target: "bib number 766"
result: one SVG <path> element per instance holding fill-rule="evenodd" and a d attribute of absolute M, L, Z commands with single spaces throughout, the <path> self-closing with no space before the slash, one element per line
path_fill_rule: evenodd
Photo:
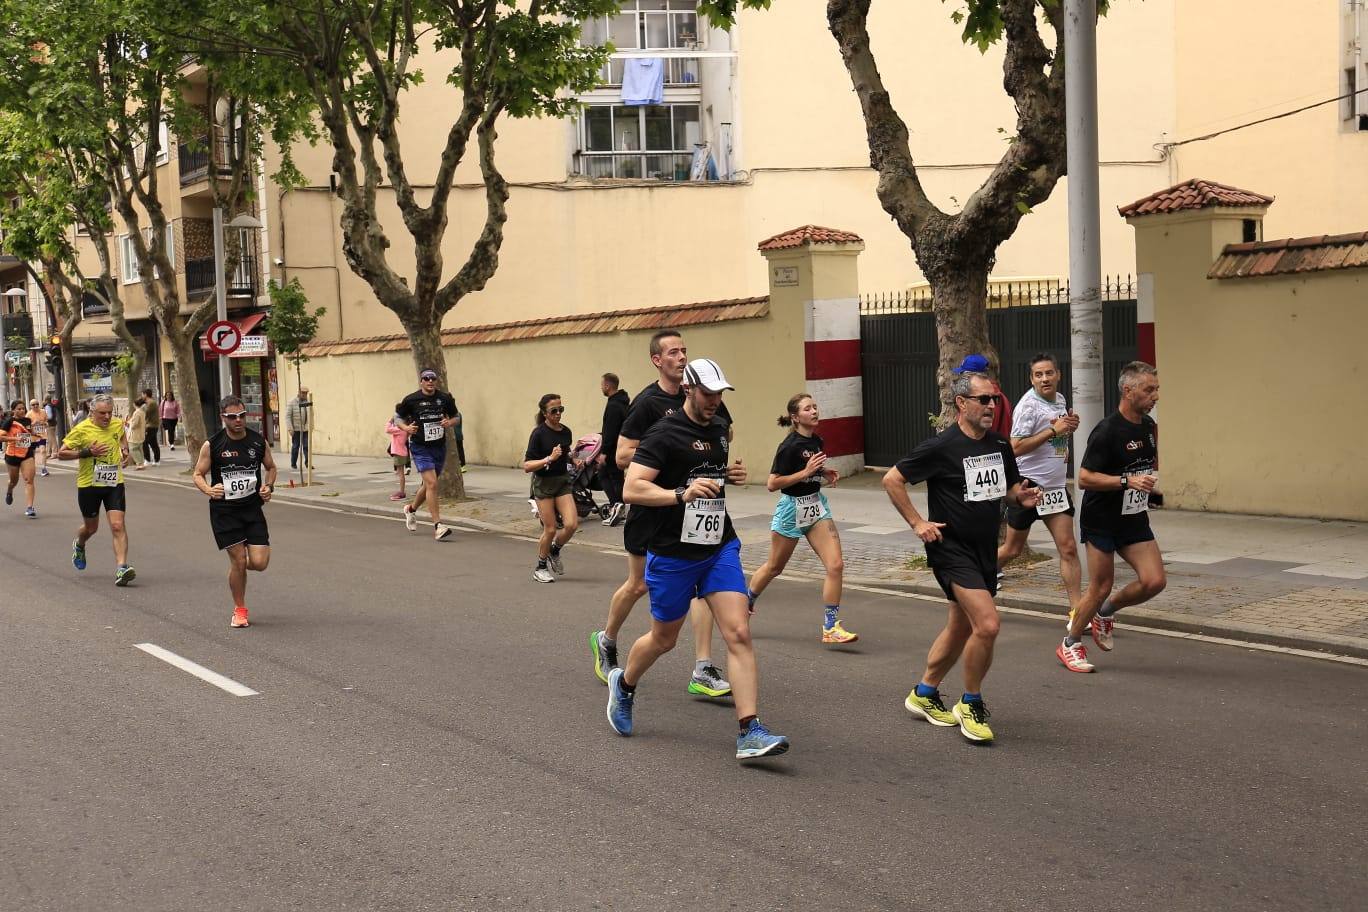
<path fill-rule="evenodd" d="M 724 498 L 698 498 L 686 505 L 680 540 L 684 543 L 710 545 L 716 545 L 721 542 L 725 524 L 726 511 Z"/>

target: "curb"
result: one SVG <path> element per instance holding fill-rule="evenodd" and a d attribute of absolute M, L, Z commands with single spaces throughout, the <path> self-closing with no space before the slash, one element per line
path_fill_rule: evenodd
<path fill-rule="evenodd" d="M 1356 638 L 1327 634 L 1316 635 L 1304 632 L 1282 632 L 1236 622 L 1205 618 L 1194 618 L 1153 608 L 1137 607 L 1126 609 L 1118 618 L 1124 625 L 1183 633 L 1205 635 L 1331 655 L 1368 659 L 1368 641 Z M 1068 606 L 1066 600 L 1041 597 L 1014 596 L 999 589 L 995 600 L 1000 606 L 1055 615 L 1062 619 L 1067 618 Z M 853 579 L 849 582 L 931 596 L 944 600 L 944 594 L 937 584 L 889 580 Z"/>

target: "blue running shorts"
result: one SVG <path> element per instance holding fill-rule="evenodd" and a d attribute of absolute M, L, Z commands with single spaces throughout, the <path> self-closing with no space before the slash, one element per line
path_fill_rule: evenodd
<path fill-rule="evenodd" d="M 740 559 L 740 539 L 734 538 L 719 547 L 713 555 L 701 560 L 692 560 L 647 553 L 645 580 L 648 588 L 651 615 L 663 623 L 670 623 L 680 620 L 688 613 L 691 601 L 716 592 L 748 593 L 747 583 Z"/>
<path fill-rule="evenodd" d="M 820 517 L 804 526 L 799 527 L 795 497 L 785 494 L 781 494 L 772 520 L 771 531 L 787 538 L 794 539 L 802 538 L 813 526 L 824 519 L 832 519 L 832 514 L 828 502 L 824 494 L 818 493 L 822 512 Z"/>
<path fill-rule="evenodd" d="M 411 441 L 409 448 L 414 469 L 420 473 L 431 470 L 436 471 L 440 476 L 446 459 L 446 448 L 444 443 L 434 446 Z"/>

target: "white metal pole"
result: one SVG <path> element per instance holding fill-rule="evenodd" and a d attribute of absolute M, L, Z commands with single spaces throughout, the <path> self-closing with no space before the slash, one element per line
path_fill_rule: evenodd
<path fill-rule="evenodd" d="M 1097 113 L 1096 0 L 1065 0 L 1065 35 L 1067 171 L 1070 271 L 1071 375 L 1072 385 L 1070 403 L 1081 421 L 1074 437 L 1074 466 L 1079 466 L 1089 434 L 1103 416 L 1103 321 L 1101 292 L 1099 163 Z"/>
<path fill-rule="evenodd" d="M 221 207 L 213 207 L 213 228 L 215 287 L 217 307 L 217 320 L 222 321 L 227 319 L 227 293 L 224 272 L 225 251 L 224 246 L 224 228 L 223 211 Z M 220 397 L 232 394 L 231 364 L 227 355 L 218 355 L 218 370 Z"/>

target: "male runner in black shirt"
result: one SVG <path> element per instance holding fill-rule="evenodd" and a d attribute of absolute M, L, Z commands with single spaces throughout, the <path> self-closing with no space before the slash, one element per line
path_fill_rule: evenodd
<path fill-rule="evenodd" d="M 420 388 L 400 401 L 396 414 L 404 423 L 399 425 L 409 436 L 408 446 L 414 469 L 420 474 L 421 484 L 413 501 L 403 507 L 402 512 L 408 531 L 417 531 L 416 511 L 426 499 L 433 523 L 435 539 L 440 541 L 451 535 L 453 529 L 441 522 L 437 482 L 446 461 L 446 429 L 462 422 L 451 393 L 437 389 L 438 376 L 435 370 L 425 369 L 420 372 Z"/>
<path fill-rule="evenodd" d="M 620 433 L 616 453 L 617 466 L 626 471 L 642 438 L 657 421 L 684 408 L 685 394 L 681 384 L 688 359 L 683 339 L 676 330 L 663 330 L 654 334 L 650 343 L 650 357 L 659 374 L 657 380 L 642 390 L 633 401 Z M 610 670 L 617 666 L 617 638 L 634 605 L 647 591 L 644 577 L 647 551 L 646 538 L 649 531 L 643 523 L 646 511 L 631 510 L 624 528 L 624 546 L 628 553 L 628 579 L 613 593 L 605 629 L 589 634 L 595 674 L 606 684 Z M 687 688 L 689 693 L 712 698 L 724 697 L 731 692 L 731 687 L 710 659 L 713 617 L 704 605 L 697 603 L 689 615 L 695 638 L 695 668 Z M 729 413 L 719 404 L 719 415 L 726 422 L 729 441 L 731 436 Z"/>
<path fill-rule="evenodd" d="M 218 547 L 228 553 L 230 563 L 228 581 L 235 608 L 230 626 L 241 629 L 250 626 L 245 599 L 247 570 L 264 571 L 269 564 L 270 554 L 268 529 L 262 506 L 271 499 L 277 472 L 272 454 L 263 437 L 245 425 L 247 410 L 241 398 L 228 395 L 220 404 L 223 428 L 202 446 L 192 475 L 194 484 L 209 498 L 210 523 Z M 264 484 L 261 475 L 263 466 L 267 470 Z"/>
<path fill-rule="evenodd" d="M 729 666 L 735 677 L 734 696 L 739 728 L 735 757 L 742 760 L 782 754 L 790 747 L 787 738 L 770 733 L 758 720 L 756 658 L 750 635 L 746 579 L 740 563 L 740 542 L 726 513 L 725 485 L 745 483 L 746 471 L 740 459 L 730 462 L 726 423 L 717 414 L 724 390 L 733 389 L 716 363 L 703 358 L 688 365 L 685 375 L 687 398 L 683 408 L 656 422 L 642 438 L 627 473 L 624 494 L 646 530 L 646 583 L 650 593 L 651 629 L 633 644 L 625 668 L 614 668 L 609 676 L 607 716 L 614 730 L 625 737 L 633 731 L 632 711 L 636 686 L 655 661 L 673 648 L 693 600 L 702 598 L 716 619 L 728 648 Z"/>
<path fill-rule="evenodd" d="M 1078 484 L 1084 491 L 1079 524 L 1086 547 L 1089 583 L 1070 622 L 1066 639 L 1056 650 L 1057 658 L 1072 671 L 1079 670 L 1069 663 L 1070 654 L 1082 649 L 1081 638 L 1088 629 L 1101 651 L 1113 649 L 1113 616 L 1121 608 L 1137 605 L 1159 594 L 1166 587 L 1166 576 L 1160 552 L 1148 518 L 1149 499 L 1158 480 L 1157 463 L 1156 422 L 1149 415 L 1160 397 L 1156 368 L 1138 360 L 1123 367 L 1118 380 L 1121 396 L 1118 410 L 1100 422 L 1091 432 L 1079 472 Z M 1133 568 L 1138 578 L 1113 596 L 1114 558 L 1117 553 Z"/>
<path fill-rule="evenodd" d="M 996 590 L 996 553 L 1001 500 L 1005 497 L 1010 505 L 1034 508 L 1040 491 L 1022 482 L 1009 441 L 990 430 L 1000 398 L 987 374 L 967 371 L 956 376 L 951 388 L 957 412 L 956 422 L 936 436 L 924 441 L 885 475 L 883 485 L 897 510 L 925 544 L 928 563 L 949 602 L 949 620 L 930 650 L 924 675 L 905 701 L 906 708 L 938 726 L 959 725 L 962 734 L 971 741 L 987 742 L 993 739 L 980 689 L 989 668 L 1000 621 L 993 597 Z M 937 687 L 963 652 L 965 694 L 950 712 L 945 709 Z M 923 519 L 912 503 L 905 485 L 927 481 L 929 519 Z"/>

